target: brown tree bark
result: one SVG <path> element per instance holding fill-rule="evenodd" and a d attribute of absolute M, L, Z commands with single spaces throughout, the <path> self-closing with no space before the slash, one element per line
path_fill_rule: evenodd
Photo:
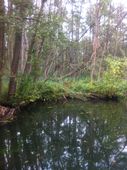
<path fill-rule="evenodd" d="M 4 0 L 0 0 L 0 93 L 1 95 L 2 87 L 2 81 L 3 71 L 4 59 L 4 55 L 5 43 L 5 39 L 4 41 L 5 37 L 4 36 L 5 30 L 4 15 L 5 11 L 4 6 Z"/>
<path fill-rule="evenodd" d="M 97 53 L 100 46 L 99 37 L 99 30 L 100 24 L 99 26 L 100 22 L 100 11 L 101 5 L 98 3 L 97 2 L 95 9 L 95 19 L 94 17 L 95 21 L 95 24 L 93 32 L 93 52 L 91 57 L 92 61 L 91 77 L 91 82 L 93 82 L 96 71 L 95 66 L 96 68 Z"/>
<path fill-rule="evenodd" d="M 21 50 L 22 38 L 22 30 L 18 28 L 16 29 L 15 38 L 14 51 L 11 67 L 11 73 L 9 85 L 8 96 L 9 98 L 15 95 L 16 89 L 16 78 L 18 70 L 19 62 L 21 54 Z"/>
<path fill-rule="evenodd" d="M 31 2 L 31 1 L 24 1 L 20 2 L 15 2 L 15 10 L 17 14 L 18 18 L 17 26 L 15 28 L 15 38 L 13 52 L 13 57 L 11 65 L 11 72 L 9 84 L 8 94 L 8 98 L 10 98 L 14 96 L 16 92 L 16 83 L 17 85 L 16 80 L 17 76 L 19 67 L 19 64 L 21 60 L 21 56 L 22 40 L 22 36 L 24 25 L 23 26 L 24 20 L 24 18 L 26 14 L 26 12 Z"/>
<path fill-rule="evenodd" d="M 14 27 L 12 27 L 12 23 L 8 23 L 8 28 L 7 33 L 8 37 L 7 42 L 8 40 L 7 53 L 7 59 L 8 59 L 7 64 L 9 67 L 8 66 L 9 71 L 10 69 L 11 64 L 10 64 L 13 58 L 13 52 L 14 40 L 15 36 L 14 38 L 15 32 L 14 31 Z M 10 18 L 13 16 L 13 7 L 12 0 L 8 0 L 8 10 L 7 17 Z"/>

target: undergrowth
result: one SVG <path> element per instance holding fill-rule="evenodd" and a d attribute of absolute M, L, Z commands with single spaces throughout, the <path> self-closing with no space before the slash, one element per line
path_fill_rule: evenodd
<path fill-rule="evenodd" d="M 29 102 L 33 102 L 37 100 L 48 101 L 52 101 L 52 100 L 56 101 L 60 99 L 72 98 L 76 98 L 80 96 L 81 98 L 84 97 L 90 96 L 90 94 L 97 94 L 98 96 L 109 97 L 115 96 L 120 97 L 126 97 L 127 87 L 127 81 L 125 80 L 122 81 L 118 80 L 108 82 L 104 79 L 100 81 L 97 81 L 93 83 L 89 82 L 91 81 L 81 80 L 71 80 L 67 79 L 69 80 L 57 81 L 37 81 L 39 82 L 29 84 L 30 82 L 29 83 L 23 82 L 22 86 L 19 87 L 16 94 L 16 101 L 22 102 L 20 101 Z"/>
<path fill-rule="evenodd" d="M 23 102 L 26 103 L 33 102 L 38 100 L 47 101 L 56 101 L 62 99 L 73 98 L 84 99 L 94 94 L 98 97 L 107 97 L 112 98 L 112 96 L 115 96 L 121 98 L 126 97 L 127 93 L 127 81 L 125 76 L 124 78 L 125 69 L 127 65 L 127 61 L 120 59 L 115 60 L 114 58 L 112 59 L 108 59 L 107 57 L 107 70 L 105 70 L 103 74 L 101 79 L 98 81 L 91 82 L 89 78 L 85 78 L 75 79 L 70 78 L 62 80 L 46 80 L 48 81 L 43 80 L 39 80 L 35 82 L 34 82 L 32 77 L 25 77 L 21 78 L 18 84 L 18 86 L 17 91 L 15 96 L 11 102 L 15 104 Z M 6 100 L 7 92 L 7 86 L 5 83 L 3 92 L 0 100 Z"/>

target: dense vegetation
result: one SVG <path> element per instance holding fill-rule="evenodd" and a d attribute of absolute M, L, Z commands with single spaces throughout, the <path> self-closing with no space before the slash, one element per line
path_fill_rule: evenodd
<path fill-rule="evenodd" d="M 82 100 L 86 100 L 86 98 L 103 98 L 126 97 L 127 85 L 126 75 L 127 59 L 127 29 L 126 20 L 127 12 L 125 7 L 121 5 L 114 5 L 112 0 L 99 0 L 93 1 L 75 0 L 68 0 L 64 1 L 60 0 L 27 0 L 1 0 L 0 3 L 0 97 L 2 103 L 9 102 L 15 104 L 25 102 L 32 102 L 38 100 L 57 100 L 63 98 L 66 100 L 68 98 L 77 98 Z"/>

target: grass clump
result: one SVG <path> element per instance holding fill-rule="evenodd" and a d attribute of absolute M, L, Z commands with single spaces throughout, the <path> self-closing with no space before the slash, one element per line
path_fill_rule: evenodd
<path fill-rule="evenodd" d="M 56 82 L 52 81 L 46 81 L 48 82 L 41 81 L 37 83 L 37 87 L 39 94 L 40 98 L 43 100 L 49 101 L 52 100 L 57 100 L 61 98 L 66 94 L 66 90 L 64 88 L 63 84 L 61 83 Z"/>

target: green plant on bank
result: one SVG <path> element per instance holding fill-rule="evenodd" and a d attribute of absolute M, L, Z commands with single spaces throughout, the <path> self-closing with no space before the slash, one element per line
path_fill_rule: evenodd
<path fill-rule="evenodd" d="M 111 56 L 108 56 L 106 59 L 107 69 L 104 74 L 103 77 L 104 78 L 108 80 L 108 81 L 116 79 L 118 80 L 119 79 L 123 79 L 126 77 L 124 76 L 126 73 L 127 63 L 127 59 L 125 58 L 121 58 L 115 57 L 115 58 Z"/>
<path fill-rule="evenodd" d="M 106 59 L 106 62 L 107 68 L 105 72 L 103 74 L 101 81 L 94 82 L 94 86 L 96 86 L 93 88 L 95 93 L 100 93 L 98 94 L 106 95 L 110 97 L 111 96 L 119 96 L 121 97 L 126 95 L 127 89 L 127 81 L 125 75 L 126 74 L 127 60 L 126 58 L 117 58 L 110 56 L 109 55 Z"/>
<path fill-rule="evenodd" d="M 3 79 L 3 85 L 2 83 L 3 87 L 2 85 L 2 91 L 0 95 L 0 102 L 3 103 L 7 100 L 8 86 L 9 79 L 8 78 L 4 76 Z"/>
<path fill-rule="evenodd" d="M 89 77 L 76 79 L 70 78 L 62 80 L 48 80 L 46 81 L 42 80 L 34 81 L 32 76 L 25 77 L 21 78 L 18 81 L 18 87 L 15 98 L 12 101 L 12 103 L 18 103 L 23 102 L 27 103 L 32 102 L 39 100 L 46 101 L 56 101 L 62 98 L 82 98 L 83 96 L 87 97 L 91 94 L 96 94 L 97 96 L 110 97 L 115 96 L 122 97 L 126 97 L 127 87 L 127 81 L 125 75 L 127 65 L 127 61 L 126 59 L 116 58 L 118 59 L 112 58 L 111 57 L 106 59 L 106 64 L 107 68 L 103 74 L 103 75 L 100 81 L 96 81 L 91 84 L 90 78 Z"/>
<path fill-rule="evenodd" d="M 62 98 L 66 93 L 66 92 L 64 88 L 62 83 L 60 83 L 53 81 L 41 81 L 33 82 L 32 78 L 31 77 L 27 77 L 21 80 L 23 81 L 20 84 L 16 94 L 15 100 L 18 100 L 18 102 L 24 101 L 25 102 L 33 102 L 37 100 L 41 100 L 45 101 L 56 100 Z"/>

